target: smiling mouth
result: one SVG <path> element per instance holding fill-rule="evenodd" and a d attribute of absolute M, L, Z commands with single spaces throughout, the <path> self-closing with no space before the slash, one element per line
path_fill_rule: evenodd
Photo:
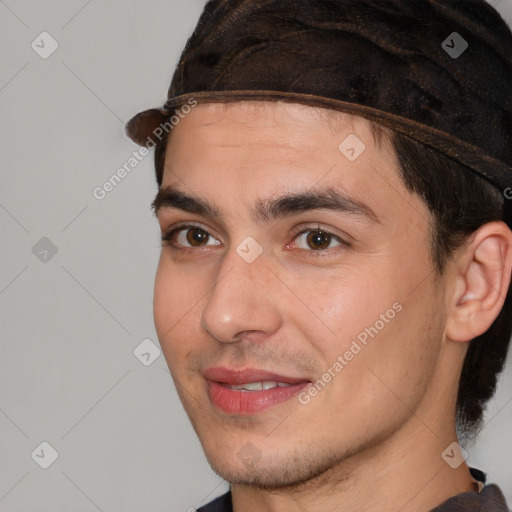
<path fill-rule="evenodd" d="M 256 414 L 290 400 L 312 382 L 302 378 L 289 377 L 257 369 L 232 370 L 227 368 L 210 368 L 203 373 L 208 387 L 208 396 L 213 406 L 225 414 L 242 416 Z"/>
<path fill-rule="evenodd" d="M 259 381 L 261 382 L 256 382 L 241 384 L 232 385 L 221 383 L 220 384 L 230 389 L 250 392 L 266 390 L 271 389 L 278 387 L 290 387 L 292 384 L 284 382 L 270 381 Z"/>

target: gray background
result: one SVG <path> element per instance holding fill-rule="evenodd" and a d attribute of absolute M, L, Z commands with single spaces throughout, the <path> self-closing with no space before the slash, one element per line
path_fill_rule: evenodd
<path fill-rule="evenodd" d="M 152 315 L 152 289 L 159 251 L 159 230 L 149 206 L 156 192 L 151 153 L 102 200 L 95 199 L 91 191 L 105 182 L 138 148 L 124 136 L 123 125 L 137 111 L 163 103 L 176 61 L 203 8 L 202 0 L 66 0 L 41 1 L 0 0 L 0 136 L 2 153 L 0 179 L 0 229 L 1 233 L 0 300 L 1 349 L 0 370 L 0 511 L 183 511 L 199 506 L 228 488 L 209 468 L 175 392 L 164 358 L 153 349 L 138 359 L 133 352 L 147 338 L 158 346 Z M 489 481 L 498 482 L 512 504 L 512 492 L 510 426 L 512 422 L 512 365 L 509 361 L 496 396 L 489 405 L 485 427 L 476 445 L 469 447 L 469 463 L 488 472 Z M 508 22 L 512 24 L 512 0 L 492 1 Z M 58 43 L 56 51 L 44 60 L 30 45 L 35 40 L 39 52 L 49 52 L 52 43 L 42 32 L 47 31 Z M 46 470 L 41 467 L 52 455 L 42 442 L 48 442 L 59 456 Z"/>

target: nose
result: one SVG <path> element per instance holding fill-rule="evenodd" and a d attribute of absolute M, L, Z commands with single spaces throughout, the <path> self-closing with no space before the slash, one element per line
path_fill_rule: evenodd
<path fill-rule="evenodd" d="M 216 276 L 216 282 L 206 300 L 201 315 L 201 326 L 219 341 L 229 343 L 240 341 L 247 333 L 251 333 L 251 339 L 259 338 L 264 339 L 279 330 L 282 322 L 278 289 L 279 283 L 268 267 L 268 262 L 263 255 L 251 263 L 247 263 L 233 250 L 225 256 Z"/>

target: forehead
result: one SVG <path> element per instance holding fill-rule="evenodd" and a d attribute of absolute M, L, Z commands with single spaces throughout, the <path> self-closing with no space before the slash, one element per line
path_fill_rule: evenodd
<path fill-rule="evenodd" d="M 240 211 L 241 201 L 248 207 L 261 199 L 285 193 L 299 193 L 316 188 L 337 187 L 347 195 L 373 205 L 374 211 L 380 211 L 380 217 L 401 213 L 397 209 L 400 205 L 407 215 L 411 205 L 411 195 L 400 180 L 395 154 L 388 137 L 377 137 L 371 123 L 360 116 L 293 103 L 260 101 L 199 104 L 183 117 L 170 133 L 167 146 L 162 186 L 176 188 L 190 195 L 213 198 L 225 210 Z"/>
<path fill-rule="evenodd" d="M 201 103 L 197 105 L 186 115 L 181 115 L 179 124 L 182 128 L 173 132 L 183 130 L 183 125 L 196 129 L 220 122 L 236 124 L 247 124 L 248 120 L 255 126 L 263 126 L 267 127 L 280 125 L 283 130 L 288 126 L 299 127 L 309 125 L 318 130 L 330 129 L 333 133 L 343 128 L 356 129 L 360 131 L 368 130 L 377 143 L 381 143 L 383 138 L 392 133 L 386 127 L 377 125 L 360 116 L 325 108 L 321 108 L 298 103 L 274 100 L 272 101 L 244 101 Z"/>
<path fill-rule="evenodd" d="M 243 102 L 197 104 L 187 115 L 182 115 L 179 122 L 170 133 L 167 144 L 165 160 L 183 159 L 185 153 L 190 160 L 195 156 L 207 157 L 207 148 L 238 148 L 248 155 L 259 146 L 282 149 L 281 154 L 284 158 L 286 150 L 301 153 L 301 157 L 310 156 L 320 161 L 321 154 L 344 155 L 352 162 L 364 152 L 366 157 L 378 151 L 380 160 L 384 158 L 395 164 L 395 154 L 390 141 L 390 130 L 369 121 L 362 117 L 333 110 L 280 101 L 241 101 Z M 194 147 L 203 149 L 199 152 L 189 153 Z M 230 152 L 233 156 L 235 151 L 226 151 L 226 158 Z M 316 153 L 306 156 L 307 151 Z"/>

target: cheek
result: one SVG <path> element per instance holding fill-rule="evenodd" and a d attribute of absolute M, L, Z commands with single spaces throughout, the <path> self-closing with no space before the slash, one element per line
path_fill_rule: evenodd
<path fill-rule="evenodd" d="M 412 406 L 421 399 L 434 371 L 440 348 L 444 320 L 435 291 L 428 279 L 411 294 L 411 282 L 417 282 L 415 269 L 402 266 L 399 272 L 391 273 L 385 278 L 366 280 L 364 286 L 352 287 L 337 307 L 333 304 L 330 309 L 339 319 L 337 324 L 340 334 L 337 342 L 328 346 L 329 356 L 327 363 L 331 366 L 340 355 L 343 359 L 343 367 L 332 391 L 344 393 L 351 389 L 358 400 L 352 406 L 362 414 L 369 408 L 379 408 L 386 402 L 395 413 L 403 408 L 403 402 Z M 390 413 L 384 407 L 381 411 L 383 417 Z"/>
<path fill-rule="evenodd" d="M 388 373 L 390 361 L 394 361 L 389 377 L 393 380 L 397 375 L 403 373 L 400 369 L 417 363 L 429 349 L 425 344 L 434 299 L 428 288 L 428 280 L 412 294 L 412 283 L 418 283 L 426 272 L 419 263 L 417 259 L 398 265 L 396 258 L 391 258 L 377 266 L 365 265 L 359 268 L 353 267 L 342 272 L 338 269 L 328 276 L 316 279 L 314 275 L 302 274 L 293 284 L 293 288 L 305 303 L 289 302 L 286 308 L 288 323 L 299 327 L 302 336 L 308 343 L 326 372 L 342 357 L 343 371 L 347 378 L 358 380 L 362 378 L 362 369 L 373 368 L 377 374 L 382 367 Z M 369 385 L 376 379 L 370 373 L 366 378 Z M 339 363 L 336 368 L 341 372 Z"/>
<path fill-rule="evenodd" d="M 378 321 L 380 326 L 380 315 L 391 309 L 388 316 L 394 317 L 395 312 L 392 308 L 400 294 L 393 282 L 384 271 L 375 274 L 375 270 L 351 268 L 343 271 L 337 270 L 317 280 L 314 275 L 302 274 L 294 283 L 293 288 L 303 303 L 296 301 L 289 303 L 287 311 L 291 323 L 300 326 L 304 336 L 322 356 L 323 364 L 331 364 L 350 347 L 352 341 L 367 329 Z"/>
<path fill-rule="evenodd" d="M 171 274 L 165 269 L 166 265 L 162 262 L 163 256 L 161 256 L 158 266 L 155 278 L 155 282 L 153 298 L 153 313 L 155 325 L 160 342 L 163 343 L 164 339 L 164 333 L 171 327 L 177 316 L 177 309 L 179 303 L 176 300 L 176 284 L 173 280 Z"/>
<path fill-rule="evenodd" d="M 188 276 L 185 272 L 177 271 L 174 266 L 165 261 L 165 256 L 161 256 L 155 278 L 153 302 L 153 310 L 154 322 L 159 341 L 165 356 L 168 362 L 185 356 L 184 350 L 189 350 L 198 336 L 193 333 L 197 330 L 200 302 L 205 293 L 200 285 L 201 279 Z M 187 340 L 187 346 L 182 342 L 178 344 L 178 340 Z"/>

